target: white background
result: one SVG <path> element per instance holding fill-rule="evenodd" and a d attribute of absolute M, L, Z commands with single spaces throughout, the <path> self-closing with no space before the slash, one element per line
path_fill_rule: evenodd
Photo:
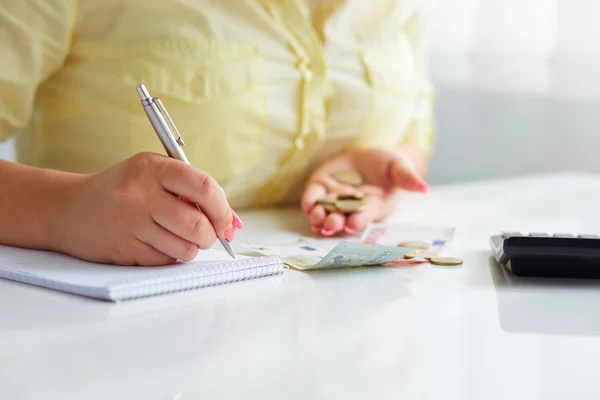
<path fill-rule="evenodd" d="M 429 181 L 436 184 L 526 173 L 578 169 L 600 172 L 600 162 L 596 161 L 600 142 L 598 128 L 600 117 L 600 27 L 596 20 L 600 12 L 600 3 L 595 0 L 437 0 L 437 15 L 431 64 L 431 77 L 438 91 L 436 153 L 432 163 Z M 0 145 L 0 158 L 13 159 L 12 143 Z"/>

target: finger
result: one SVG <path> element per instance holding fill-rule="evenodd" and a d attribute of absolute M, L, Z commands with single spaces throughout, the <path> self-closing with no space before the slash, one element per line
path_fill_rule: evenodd
<path fill-rule="evenodd" d="M 321 231 L 323 225 L 323 221 L 324 221 L 327 214 L 325 210 L 322 205 L 317 204 L 312 210 L 310 214 L 309 219 L 311 226 L 312 230 L 316 233 Z"/>
<path fill-rule="evenodd" d="M 145 243 L 166 255 L 173 258 L 185 261 L 189 261 L 195 258 L 198 252 L 198 245 L 180 237 L 167 230 L 153 221 L 148 226 L 148 227 L 140 232 L 138 238 L 141 242 Z"/>
<path fill-rule="evenodd" d="M 196 206 L 195 202 L 192 201 L 183 197 L 179 196 L 176 197 L 180 198 L 178 199 L 183 201 L 187 204 L 195 208 L 196 208 Z M 168 192 L 166 192 L 172 195 L 174 195 Z"/>
<path fill-rule="evenodd" d="M 346 231 L 350 233 L 362 230 L 371 222 L 372 222 L 379 218 L 382 212 L 383 205 L 381 196 L 366 196 L 364 200 L 365 206 L 364 210 L 360 212 L 351 214 L 346 220 Z"/>
<path fill-rule="evenodd" d="M 184 163 L 177 160 L 170 159 L 166 159 L 157 166 L 157 172 L 159 181 L 165 190 L 176 194 L 197 203 L 208 218 L 219 236 L 223 236 L 225 231 L 232 224 L 233 218 L 230 207 L 223 190 L 214 178 L 207 174 Z"/>
<path fill-rule="evenodd" d="M 323 223 L 321 234 L 325 236 L 331 236 L 338 232 L 342 231 L 344 229 L 345 221 L 346 220 L 345 216 L 339 213 L 331 213 L 327 215 Z"/>
<path fill-rule="evenodd" d="M 414 163 L 408 157 L 399 157 L 390 162 L 389 173 L 389 177 L 391 182 L 394 187 L 405 189 L 405 190 L 416 191 L 424 193 L 428 190 L 428 186 L 418 172 Z"/>
<path fill-rule="evenodd" d="M 155 201 L 154 208 L 151 213 L 154 221 L 163 228 L 177 236 L 187 241 L 194 243 L 203 250 L 210 248 L 217 239 L 215 230 L 207 216 L 197 209 L 195 205 L 191 206 L 171 195 L 165 192 L 163 196 Z"/>
<path fill-rule="evenodd" d="M 325 197 L 327 190 L 325 186 L 318 182 L 311 182 L 306 186 L 301 202 L 301 207 L 303 211 L 304 215 L 309 216 L 311 211 L 315 205 L 318 200 Z"/>
<path fill-rule="evenodd" d="M 176 259 L 160 252 L 153 247 L 141 241 L 137 240 L 136 246 L 136 250 L 135 265 L 144 266 L 160 266 L 173 264 L 177 261 Z"/>
<path fill-rule="evenodd" d="M 243 224 L 241 220 L 235 211 L 233 209 L 231 210 L 233 217 L 233 223 L 234 227 L 238 229 L 242 229 L 243 228 Z"/>

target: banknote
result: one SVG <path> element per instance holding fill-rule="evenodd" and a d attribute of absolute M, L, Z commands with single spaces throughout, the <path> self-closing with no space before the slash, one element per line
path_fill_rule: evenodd
<path fill-rule="evenodd" d="M 283 262 L 289 266 L 302 270 L 312 268 L 324 257 L 329 253 L 331 246 L 325 246 L 303 240 L 291 244 L 279 245 L 269 245 L 271 246 L 259 245 L 245 244 L 246 247 L 264 255 L 276 255 L 280 256 Z"/>
<path fill-rule="evenodd" d="M 409 249 L 404 248 L 383 246 L 346 241 L 341 241 L 333 248 L 302 240 L 294 244 L 269 246 L 257 245 L 245 245 L 249 248 L 261 254 L 268 255 L 279 255 L 287 265 L 300 270 L 365 266 L 383 265 L 399 260 Z"/>
<path fill-rule="evenodd" d="M 398 246 L 400 243 L 410 241 L 420 241 L 428 243 L 430 247 L 427 251 L 439 255 L 446 249 L 454 237 L 455 227 L 439 227 L 422 225 L 400 224 L 372 223 L 365 230 L 360 239 L 360 243 L 385 246 Z M 411 260 L 403 259 L 395 262 L 394 264 L 410 265 L 419 264 L 427 260 Z"/>
<path fill-rule="evenodd" d="M 342 241 L 315 265 L 313 269 L 366 266 L 383 265 L 400 260 L 409 249 L 397 247 L 376 245 L 346 241 Z"/>
<path fill-rule="evenodd" d="M 401 224 L 371 223 L 365 230 L 360 240 L 361 243 L 388 246 L 397 246 L 399 243 L 407 241 L 423 241 L 428 243 L 432 249 L 445 247 L 450 243 L 453 238 L 455 231 L 455 227 L 441 227 Z"/>

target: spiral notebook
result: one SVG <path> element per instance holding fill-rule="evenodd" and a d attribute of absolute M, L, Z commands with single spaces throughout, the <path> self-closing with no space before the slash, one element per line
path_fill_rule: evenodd
<path fill-rule="evenodd" d="M 234 260 L 225 251 L 214 249 L 199 252 L 198 256 L 193 261 L 158 267 L 129 267 L 92 263 L 55 252 L 25 249 L 5 246 L 0 246 L 0 278 L 6 279 L 88 297 L 112 301 L 122 301 L 188 290 L 269 276 L 283 273 L 284 265 L 278 256 L 251 257 L 240 255 Z"/>

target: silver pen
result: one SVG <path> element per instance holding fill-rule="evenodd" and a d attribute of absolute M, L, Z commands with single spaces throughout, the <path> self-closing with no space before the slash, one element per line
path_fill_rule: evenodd
<path fill-rule="evenodd" d="M 153 97 L 150 95 L 144 84 L 139 84 L 136 88 L 138 95 L 140 96 L 142 105 L 158 137 L 166 151 L 169 157 L 180 160 L 190 165 L 190 164 L 182 148 L 185 144 L 173 121 L 159 98 Z M 223 238 L 219 236 L 217 237 L 227 252 L 235 259 L 235 254 L 229 243 Z M 198 209 L 202 212 L 198 204 L 195 203 Z"/>

